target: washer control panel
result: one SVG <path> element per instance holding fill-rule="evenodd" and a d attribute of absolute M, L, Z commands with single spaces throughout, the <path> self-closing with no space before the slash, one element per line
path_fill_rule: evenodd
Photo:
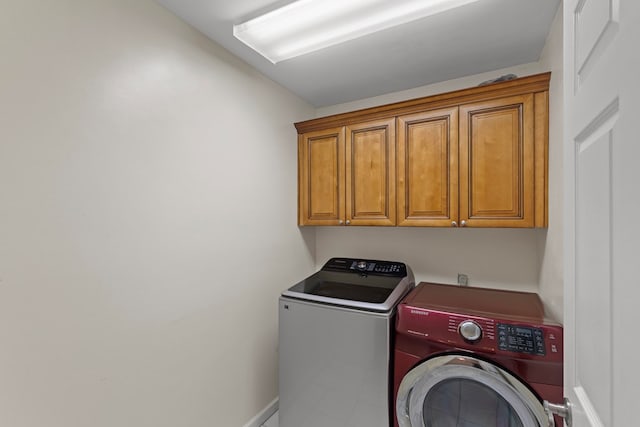
<path fill-rule="evenodd" d="M 538 328 L 513 325 L 502 323 L 497 323 L 498 346 L 500 350 L 521 353 L 543 356 L 546 354 L 545 349 L 543 329 Z"/>
<path fill-rule="evenodd" d="M 322 270 L 327 271 L 339 271 L 363 274 L 384 276 L 401 277 L 405 277 L 407 274 L 407 269 L 405 264 L 400 262 L 373 260 L 346 258 L 332 258 L 323 266 Z"/>

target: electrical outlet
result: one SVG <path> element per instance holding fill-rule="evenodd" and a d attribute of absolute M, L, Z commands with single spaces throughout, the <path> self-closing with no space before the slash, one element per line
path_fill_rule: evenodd
<path fill-rule="evenodd" d="M 468 276 L 465 274 L 459 273 L 457 277 L 457 281 L 459 286 L 468 286 Z"/>

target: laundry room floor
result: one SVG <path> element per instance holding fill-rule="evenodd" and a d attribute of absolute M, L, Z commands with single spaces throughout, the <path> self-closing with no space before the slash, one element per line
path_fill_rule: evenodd
<path fill-rule="evenodd" d="M 260 427 L 279 427 L 279 423 L 278 412 L 276 412 Z"/>

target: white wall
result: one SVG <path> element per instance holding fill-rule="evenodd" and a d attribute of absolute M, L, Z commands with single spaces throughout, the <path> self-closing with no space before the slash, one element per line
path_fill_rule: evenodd
<path fill-rule="evenodd" d="M 532 229 L 436 229 L 415 227 L 411 228 L 397 227 L 391 228 L 373 227 L 318 227 L 316 231 L 316 264 L 321 265 L 332 256 L 370 257 L 403 261 L 413 268 L 417 281 L 433 281 L 443 283 L 457 283 L 457 273 L 466 273 L 469 277 L 469 285 L 537 292 L 539 288 L 538 281 L 540 272 L 537 231 Z M 475 86 L 483 81 L 511 73 L 522 76 L 548 71 L 541 63 L 537 62 L 466 77 L 355 102 L 318 109 L 317 116 L 328 115 Z"/>
<path fill-rule="evenodd" d="M 277 297 L 283 288 L 313 271 L 314 230 L 296 228 L 296 135 L 292 122 L 313 116 L 315 110 L 212 43 L 150 0 L 0 1 L 0 269 L 0 425 L 10 427 L 241 426 L 277 396 Z"/>
<path fill-rule="evenodd" d="M 541 66 L 552 72 L 550 87 L 549 150 L 549 227 L 544 230 L 540 230 L 538 234 L 538 248 L 540 256 L 540 287 L 539 292 L 546 306 L 548 315 L 556 320 L 561 322 L 563 318 L 563 171 L 562 167 L 563 159 L 563 65 L 563 9 L 561 4 L 552 25 L 540 60 Z"/>

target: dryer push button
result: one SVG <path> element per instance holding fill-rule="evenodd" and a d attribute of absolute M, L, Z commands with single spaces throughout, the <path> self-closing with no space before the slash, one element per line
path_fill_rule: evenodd
<path fill-rule="evenodd" d="M 477 342 L 482 336 L 482 330 L 480 326 L 475 322 L 470 320 L 467 320 L 460 323 L 459 328 L 459 333 L 466 341 L 471 342 Z"/>

